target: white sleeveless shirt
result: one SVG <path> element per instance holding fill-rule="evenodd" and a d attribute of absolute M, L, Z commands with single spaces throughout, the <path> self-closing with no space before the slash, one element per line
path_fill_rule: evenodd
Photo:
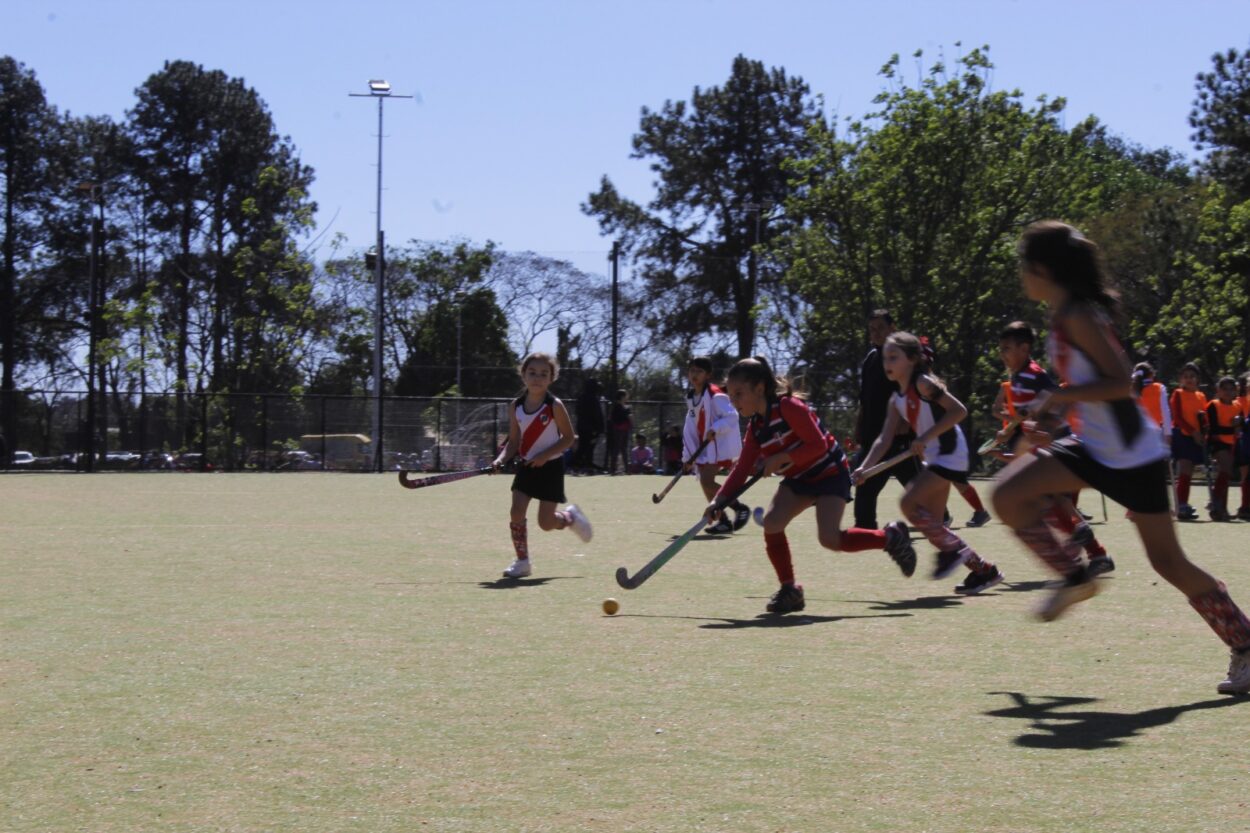
<path fill-rule="evenodd" d="M 555 398 L 548 394 L 537 411 L 530 413 L 525 410 L 525 396 L 523 395 L 514 401 L 514 412 L 520 429 L 519 456 L 524 459 L 532 459 L 555 445 L 560 439 L 554 415 Z"/>

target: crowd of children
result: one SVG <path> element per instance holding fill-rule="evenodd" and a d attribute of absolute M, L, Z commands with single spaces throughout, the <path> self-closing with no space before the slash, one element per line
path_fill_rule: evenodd
<path fill-rule="evenodd" d="M 1096 578 L 1116 567 L 1075 506 L 1077 492 L 1090 487 L 1126 507 L 1154 571 L 1179 590 L 1232 653 L 1229 673 L 1217 688 L 1222 693 L 1250 693 L 1250 622 L 1221 582 L 1190 561 L 1180 543 L 1171 512 L 1184 522 L 1198 517 L 1189 501 L 1195 464 L 1205 466 L 1211 520 L 1229 521 L 1229 487 L 1238 481 L 1242 503 L 1235 517 L 1250 520 L 1250 433 L 1242 430 L 1250 410 L 1246 378 L 1221 377 L 1210 401 L 1199 388 L 1200 368 L 1185 364 L 1170 396 L 1148 362 L 1132 366 L 1114 333 L 1115 295 L 1107 288 L 1096 245 L 1071 226 L 1049 220 L 1026 228 L 1019 244 L 1021 285 L 1027 299 L 1046 305 L 1050 374 L 1033 358 L 1034 330 L 1022 321 L 1008 324 L 999 335 L 999 355 L 1008 374 L 992 409 L 1003 425 L 990 451 L 1004 463 L 993 492 L 994 514 L 1059 580 L 1037 613 L 1047 622 L 1100 592 Z M 818 543 L 837 552 L 884 551 L 906 577 L 917 568 L 908 523 L 937 549 L 931 577 L 942 579 L 963 565 L 968 572 L 954 592 L 974 596 L 1005 581 L 1001 570 L 943 521 L 952 485 L 974 506 L 973 528 L 990 518 L 969 484 L 970 452 L 961 424 L 969 412 L 934 372 L 926 341 L 895 329 L 887 312 L 877 311 L 872 352 L 864 366 L 889 382 L 883 410 L 870 430 L 857 433 L 861 451 L 853 463 L 804 398 L 760 356 L 740 360 L 728 372 L 724 390 L 716 383 L 710 358 L 697 356 L 688 363 L 685 430 L 672 429 L 661 439 L 659 458 L 640 433 L 626 454 L 630 426 L 627 395 L 618 390 L 608 422 L 612 468 L 619 457 L 633 473 L 694 473 L 708 502 L 704 520 L 710 533 L 725 535 L 743 528 L 751 511 L 736 498 L 750 476 L 781 476 L 762 517 L 764 550 L 780 584 L 765 610 L 778 615 L 805 609 L 804 589 L 797 581 L 786 527 L 802 512 L 814 507 Z M 526 391 L 513 402 L 507 443 L 495 461 L 496 469 L 517 458 L 510 522 L 515 559 L 503 575 L 511 580 L 531 575 L 525 518 L 530 501 L 539 500 L 538 523 L 542 530 L 570 529 L 588 542 L 592 525 L 576 504 L 557 509 L 565 499 L 563 454 L 575 441 L 568 412 L 548 389 L 560 371 L 553 357 L 535 352 L 519 367 Z M 881 465 L 908 465 L 900 507 L 903 518 L 879 528 L 859 510 L 854 527 L 841 528 L 853 488 L 878 487 Z"/>

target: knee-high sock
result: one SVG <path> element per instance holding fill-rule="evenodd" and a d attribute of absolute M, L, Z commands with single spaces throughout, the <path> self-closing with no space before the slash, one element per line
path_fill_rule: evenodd
<path fill-rule="evenodd" d="M 1250 467 L 1248 467 L 1246 475 L 1241 482 L 1241 508 L 1246 508 L 1250 507 Z"/>
<path fill-rule="evenodd" d="M 1190 603 L 1216 634 L 1232 649 L 1243 650 L 1250 647 L 1250 621 L 1229 595 L 1225 586 L 1221 581 L 1215 589 L 1189 599 Z"/>
<path fill-rule="evenodd" d="M 1214 493 L 1215 493 L 1215 502 L 1218 507 L 1223 508 L 1227 508 L 1227 498 L 1229 489 L 1230 475 L 1224 472 L 1220 472 L 1216 478 Z"/>
<path fill-rule="evenodd" d="M 980 572 L 993 568 L 993 563 L 982 559 L 975 550 L 943 524 L 940 519 L 935 517 L 922 508 L 916 508 L 908 518 L 909 522 L 919 530 L 940 552 L 966 552 L 965 563 L 973 571 Z"/>
<path fill-rule="evenodd" d="M 1057 506 L 1052 506 L 1046 510 L 1043 517 L 1046 523 L 1058 529 L 1066 535 L 1071 535 L 1075 529 L 1077 524 L 1072 515 L 1065 511 L 1061 511 Z"/>
<path fill-rule="evenodd" d="M 854 552 L 869 550 L 881 550 L 885 549 L 886 535 L 883 530 L 874 530 L 852 527 L 840 533 L 839 551 Z"/>
<path fill-rule="evenodd" d="M 1017 537 L 1046 564 L 1062 575 L 1068 575 L 1081 568 L 1078 548 L 1058 542 L 1052 530 L 1041 521 L 1032 526 L 1014 530 Z"/>
<path fill-rule="evenodd" d="M 765 532 L 764 537 L 766 552 L 781 584 L 793 584 L 795 580 L 792 558 L 785 532 L 771 533 Z"/>
<path fill-rule="evenodd" d="M 1176 479 L 1176 491 L 1178 504 L 1188 504 L 1191 480 L 1192 475 L 1179 474 Z"/>
<path fill-rule="evenodd" d="M 527 535 L 527 522 L 525 518 L 518 522 L 510 522 L 510 528 L 512 541 L 516 554 L 516 558 L 520 560 L 524 560 L 528 559 Z"/>
<path fill-rule="evenodd" d="M 984 507 L 979 497 L 977 490 L 970 484 L 959 484 L 957 487 L 962 497 L 968 502 L 975 512 L 979 512 L 984 511 Z"/>

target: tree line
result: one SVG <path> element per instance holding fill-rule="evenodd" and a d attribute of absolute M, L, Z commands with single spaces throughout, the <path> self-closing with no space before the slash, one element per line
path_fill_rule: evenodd
<path fill-rule="evenodd" d="M 915 54 L 915 81 L 896 55 L 884 65 L 874 111 L 851 119 L 830 113 L 802 79 L 740 55 L 726 82 L 642 112 L 631 155 L 655 171 L 657 188 L 646 203 L 621 194 L 606 176 L 581 206 L 622 249 L 633 277 L 618 288 L 619 340 L 610 338 L 614 299 L 606 281 L 553 258 L 466 241 L 411 241 L 385 250 L 385 393 L 399 395 L 499 395 L 515 385 L 510 369 L 543 333 L 556 331 L 560 360 L 570 367 L 619 372 L 638 396 L 672 396 L 678 370 L 692 351 L 714 353 L 722 362 L 763 351 L 826 402 L 852 398 L 868 312 L 889 307 L 900 326 L 929 336 L 938 351 L 939 368 L 958 396 L 981 408 L 1002 374 L 990 349 L 1002 324 L 1019 317 L 1041 323 L 1016 290 L 1014 239 L 1024 224 L 1047 216 L 1071 221 L 1100 242 L 1124 300 L 1123 337 L 1137 355 L 1153 359 L 1165 373 L 1195 359 L 1213 376 L 1245 370 L 1250 348 L 1250 56 L 1231 48 L 1197 76 L 1190 125 L 1203 161 L 1191 165 L 1175 150 L 1145 148 L 1114 134 L 1094 116 L 1066 126 L 1064 100 L 993 89 L 988 46 L 946 63 Z M 371 388 L 373 278 L 359 250 L 340 237 L 323 244 L 314 226 L 313 178 L 293 139 L 280 134 L 264 101 L 244 80 L 186 61 L 169 61 L 140 85 L 124 120 L 61 113 L 47 100 L 33 69 L 0 56 L 0 175 L 4 204 L 0 298 L 0 431 L 13 438 L 22 390 L 95 390 L 122 403 L 145 391 L 167 394 L 261 392 L 360 394 Z"/>

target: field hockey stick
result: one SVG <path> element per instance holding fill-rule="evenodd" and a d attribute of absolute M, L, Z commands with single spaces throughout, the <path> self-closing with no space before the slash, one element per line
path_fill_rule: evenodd
<path fill-rule="evenodd" d="M 1026 418 L 1024 413 L 1019 413 L 1014 417 L 998 432 L 979 447 L 977 451 L 977 455 L 984 455 L 991 452 L 1004 445 L 1010 437 Z M 1000 435 L 1005 439 L 999 440 Z"/>
<path fill-rule="evenodd" d="M 632 576 L 630 576 L 626 567 L 619 567 L 615 575 L 618 585 L 625 589 L 635 589 L 646 581 L 690 542 L 707 523 L 704 516 L 700 520 L 665 548 Z M 763 474 L 755 474 L 731 495 L 715 502 L 717 512 L 737 499 L 761 478 Z"/>
<path fill-rule="evenodd" d="M 448 483 L 493 473 L 495 469 L 489 466 L 466 471 L 445 473 L 414 480 L 409 478 L 409 472 L 402 470 L 398 472 L 399 483 L 407 489 L 416 489 Z"/>
<path fill-rule="evenodd" d="M 705 438 L 699 446 L 693 453 L 688 461 L 684 462 L 681 470 L 676 474 L 659 494 L 653 494 L 652 499 L 654 504 L 660 503 L 669 492 L 686 472 L 686 467 L 694 464 L 698 457 L 708 445 L 712 438 Z"/>
<path fill-rule="evenodd" d="M 862 479 L 866 480 L 877 475 L 914 456 L 915 452 L 909 449 L 894 456 L 884 461 L 880 462 L 861 472 Z"/>

